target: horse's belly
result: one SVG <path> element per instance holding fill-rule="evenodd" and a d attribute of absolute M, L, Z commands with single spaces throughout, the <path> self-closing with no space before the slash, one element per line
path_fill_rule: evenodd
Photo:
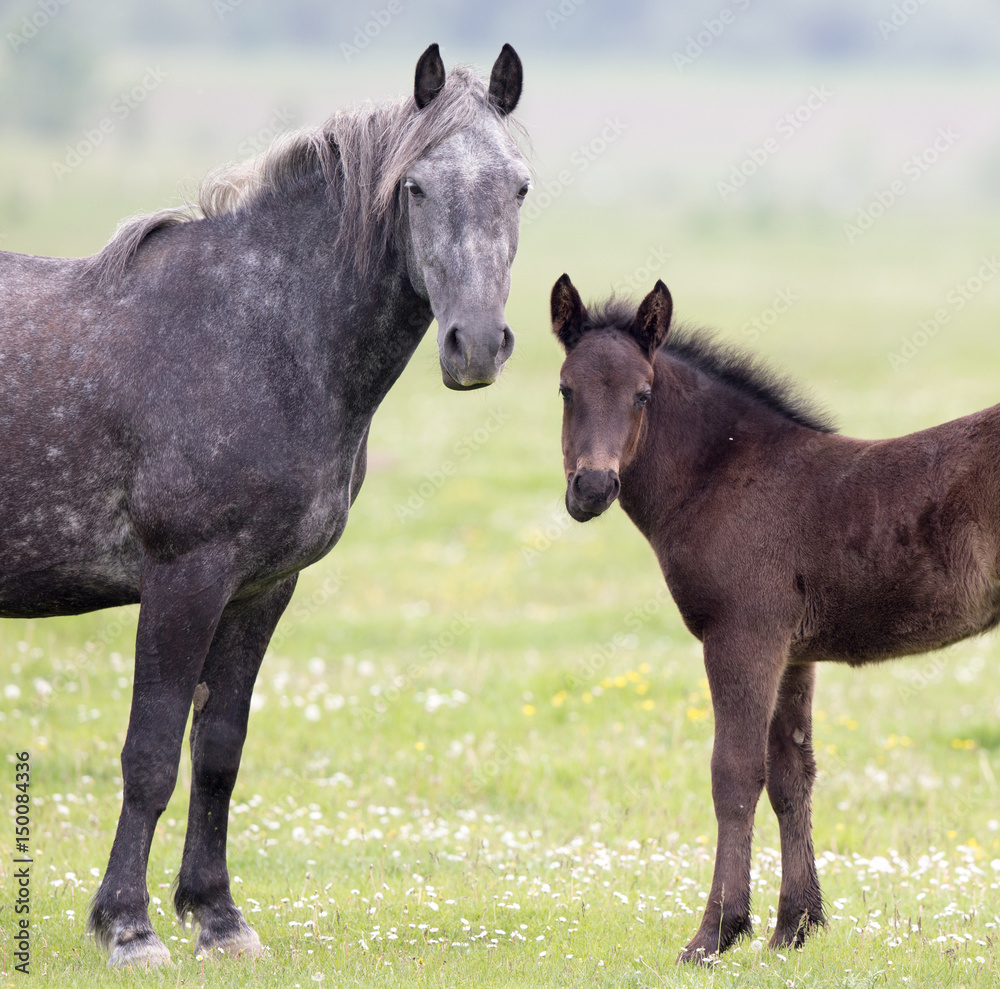
<path fill-rule="evenodd" d="M 90 497 L 55 498 L 47 502 L 21 504 L 15 497 L 0 499 L 0 609 L 0 617 L 39 617 L 74 614 L 138 601 L 140 562 L 140 544 L 123 506 L 121 494 L 111 492 Z"/>

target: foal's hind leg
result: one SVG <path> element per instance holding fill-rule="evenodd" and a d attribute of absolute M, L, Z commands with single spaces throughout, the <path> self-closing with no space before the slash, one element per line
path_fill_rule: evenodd
<path fill-rule="evenodd" d="M 156 823 L 167 803 L 175 785 L 186 719 L 208 647 L 230 591 L 220 583 L 213 583 L 214 569 L 206 554 L 193 554 L 170 563 L 146 567 L 142 575 L 142 599 L 137 632 L 135 670 L 130 719 L 122 755 L 123 805 L 108 866 L 91 908 L 89 925 L 103 945 L 111 949 L 110 966 L 153 965 L 169 961 L 169 952 L 152 929 L 148 916 L 147 861 Z"/>
<path fill-rule="evenodd" d="M 783 677 L 777 705 L 770 724 L 767 755 L 767 793 L 779 821 L 782 863 L 782 876 L 776 928 L 770 943 L 772 948 L 802 944 L 810 929 L 824 923 L 821 894 L 815 864 L 811 828 L 811 792 L 816 770 L 812 747 L 811 711 L 815 673 L 814 663 L 789 665 Z"/>
<path fill-rule="evenodd" d="M 229 807 L 245 738 L 253 687 L 267 644 L 296 584 L 295 575 L 250 600 L 233 603 L 223 612 L 201 674 L 191 732 L 192 781 L 187 833 L 175 900 L 177 912 L 182 919 L 190 912 L 201 927 L 195 951 L 221 949 L 233 955 L 258 955 L 263 951 L 259 938 L 240 913 L 231 896 L 226 851 Z"/>
<path fill-rule="evenodd" d="M 711 764 L 713 801 L 718 824 L 718 844 L 713 882 L 699 930 L 680 955 L 678 962 L 698 961 L 726 949 L 741 936 L 751 933 L 750 906 L 750 872 L 754 812 L 765 781 L 767 734 L 786 657 L 787 640 L 764 642 L 758 633 L 729 628 L 707 633 L 704 642 L 705 664 L 711 690 L 715 720 L 715 739 Z"/>

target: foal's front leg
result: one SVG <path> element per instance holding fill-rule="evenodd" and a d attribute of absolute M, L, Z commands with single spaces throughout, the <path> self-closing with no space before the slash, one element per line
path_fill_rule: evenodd
<path fill-rule="evenodd" d="M 782 865 L 782 875 L 776 928 L 770 943 L 772 948 L 801 945 L 811 928 L 824 924 L 821 893 L 814 858 L 811 819 L 811 794 L 816 768 L 812 747 L 812 702 L 815 673 L 814 663 L 788 665 L 782 679 L 777 705 L 770 725 L 767 756 L 767 793 L 779 822 Z"/>
<path fill-rule="evenodd" d="M 236 907 L 231 894 L 226 851 L 230 800 L 237 776 L 246 733 L 253 688 L 266 647 L 297 583 L 294 575 L 249 600 L 230 604 L 224 611 L 205 662 L 195 700 L 191 732 L 192 780 L 187 832 L 175 900 L 180 919 L 191 913 L 200 926 L 196 952 L 220 949 L 232 955 L 256 956 L 262 953 L 261 941 Z"/>
<path fill-rule="evenodd" d="M 712 696 L 715 721 L 715 738 L 711 764 L 713 801 L 718 824 L 718 842 L 713 882 L 699 930 L 682 952 L 678 961 L 699 961 L 726 950 L 738 937 L 751 933 L 750 906 L 751 849 L 754 813 L 766 776 L 766 753 L 768 729 L 787 655 L 788 640 L 765 641 L 755 632 L 725 628 L 707 632 L 704 641 L 705 665 Z"/>
<path fill-rule="evenodd" d="M 142 598 L 138 624 L 133 692 L 129 725 L 122 754 L 123 803 L 109 864 L 91 908 L 89 927 L 111 952 L 109 962 L 111 966 L 152 965 L 168 962 L 170 955 L 149 922 L 146 874 L 149 852 L 157 820 L 167 804 L 176 781 L 185 723 L 205 657 L 230 590 L 221 581 L 206 552 L 163 564 L 149 564 L 142 573 Z"/>

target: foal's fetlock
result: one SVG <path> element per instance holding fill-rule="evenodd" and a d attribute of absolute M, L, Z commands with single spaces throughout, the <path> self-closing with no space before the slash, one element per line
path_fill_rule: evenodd
<path fill-rule="evenodd" d="M 801 948 L 804 944 L 807 937 L 825 924 L 825 919 L 821 911 L 812 912 L 805 908 L 797 914 L 785 919 L 779 918 L 775 931 L 770 940 L 769 945 L 770 949 L 793 948 Z"/>
<path fill-rule="evenodd" d="M 678 956 L 677 963 L 710 964 L 737 941 L 752 934 L 752 924 L 748 914 L 739 918 L 725 918 L 721 924 L 708 927 L 703 926 Z"/>

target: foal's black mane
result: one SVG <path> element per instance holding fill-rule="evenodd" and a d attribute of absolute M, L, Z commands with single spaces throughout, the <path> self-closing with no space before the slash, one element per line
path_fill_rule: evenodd
<path fill-rule="evenodd" d="M 835 433 L 837 429 L 831 416 L 802 394 L 800 385 L 792 379 L 778 372 L 763 359 L 736 346 L 718 341 L 714 332 L 700 327 L 683 324 L 679 326 L 672 325 L 661 352 L 752 398 L 798 425 L 824 433 Z M 636 317 L 636 305 L 628 300 L 612 299 L 588 307 L 582 332 L 613 329 L 629 336 Z"/>

